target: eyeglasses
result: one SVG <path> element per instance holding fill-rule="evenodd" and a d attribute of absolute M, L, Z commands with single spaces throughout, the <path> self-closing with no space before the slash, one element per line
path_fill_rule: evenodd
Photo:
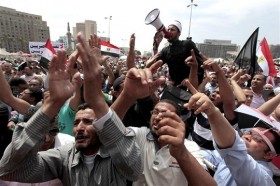
<path fill-rule="evenodd" d="M 57 128 L 49 130 L 49 135 L 50 135 L 54 137 L 59 133 L 59 129 Z"/>
<path fill-rule="evenodd" d="M 260 129 L 255 128 L 253 129 L 252 129 L 248 131 L 243 132 L 243 134 L 247 135 L 251 135 L 251 136 L 255 141 L 259 143 L 263 142 L 269 147 L 270 151 L 274 152 L 275 153 L 276 153 L 275 149 L 272 144 L 270 140 L 264 135 L 265 133 L 271 130 L 272 129 L 267 129 L 263 131 L 258 130 Z M 252 133 L 252 132 L 256 132 L 257 133 Z"/>
<path fill-rule="evenodd" d="M 152 115 L 158 115 L 159 113 L 163 113 L 167 111 L 162 111 L 155 109 L 150 112 Z"/>
<path fill-rule="evenodd" d="M 31 92 L 25 91 L 24 91 L 21 93 L 27 94 L 31 94 Z"/>

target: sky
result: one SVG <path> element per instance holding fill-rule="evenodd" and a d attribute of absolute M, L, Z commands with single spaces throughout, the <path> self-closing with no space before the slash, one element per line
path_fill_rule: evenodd
<path fill-rule="evenodd" d="M 77 22 L 83 22 L 86 20 L 92 20 L 97 22 L 97 28 L 99 36 L 108 37 L 110 24 L 110 31 L 111 43 L 119 47 L 128 47 L 131 34 L 135 33 L 136 38 L 135 49 L 142 51 L 151 51 L 152 47 L 153 39 L 156 29 L 154 26 L 145 24 L 145 18 L 150 11 L 156 8 L 160 10 L 160 19 L 166 27 L 174 20 L 179 20 L 182 24 L 182 31 L 180 39 L 184 39 L 188 36 L 191 10 L 187 5 L 191 4 L 191 0 L 174 0 L 170 1 L 156 0 L 141 0 L 137 1 L 133 0 L 105 0 L 101 1 L 85 0 L 74 1 L 59 0 L 55 1 L 51 0 L 0 0 L 0 6 L 12 8 L 19 11 L 37 15 L 41 15 L 43 20 L 46 21 L 50 29 L 51 40 L 55 41 L 61 36 L 66 35 L 67 29 L 67 22 L 70 23 L 70 32 Z M 195 43 L 203 43 L 205 39 L 212 39 L 231 40 L 231 42 L 242 47 L 258 26 L 259 30 L 258 40 L 267 39 L 268 44 L 280 44 L 280 0 L 193 0 L 193 3 L 198 5 L 192 7 L 192 17 L 191 22 L 190 35 Z M 164 39 L 159 48 L 161 49 L 166 41 Z M 110 22 L 105 17 L 113 16 Z"/>

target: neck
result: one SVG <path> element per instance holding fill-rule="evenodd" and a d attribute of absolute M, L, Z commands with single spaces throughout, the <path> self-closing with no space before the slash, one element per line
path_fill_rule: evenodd
<path fill-rule="evenodd" d="M 82 149 L 81 150 L 82 154 L 86 156 L 90 156 L 96 154 L 98 151 L 101 145 L 100 143 L 96 144 L 95 144 L 86 148 Z"/>

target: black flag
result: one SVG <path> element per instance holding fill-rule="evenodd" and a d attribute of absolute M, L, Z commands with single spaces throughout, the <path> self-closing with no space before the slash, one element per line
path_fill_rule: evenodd
<path fill-rule="evenodd" d="M 257 62 L 256 49 L 257 45 L 257 41 L 259 29 L 259 26 L 252 34 L 242 48 L 239 53 L 234 62 L 234 63 L 238 64 L 239 68 L 239 69 L 243 69 L 246 70 L 246 73 L 252 76 L 250 77 L 253 78 L 256 68 Z"/>

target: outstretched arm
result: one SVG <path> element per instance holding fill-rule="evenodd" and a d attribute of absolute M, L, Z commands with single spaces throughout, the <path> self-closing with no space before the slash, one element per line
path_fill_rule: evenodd
<path fill-rule="evenodd" d="M 185 139 L 185 125 L 183 121 L 179 117 L 177 114 L 170 112 L 160 113 L 163 119 L 159 122 L 158 127 L 159 142 L 165 144 L 169 145 L 170 154 L 177 160 L 183 173 L 188 181 L 189 185 L 199 186 L 210 185 L 217 185 L 211 175 L 202 167 L 194 156 L 189 152 L 184 143 Z"/>
<path fill-rule="evenodd" d="M 232 120 L 235 118 L 235 114 L 234 111 L 236 107 L 235 104 L 234 94 L 233 93 L 232 88 L 229 83 L 223 71 L 219 65 L 217 63 L 210 59 L 209 59 L 203 63 L 203 66 L 204 70 L 207 70 L 215 72 L 216 74 L 219 86 L 219 90 L 221 98 L 223 101 L 223 105 L 225 116 L 228 120 Z"/>
<path fill-rule="evenodd" d="M 1 87 L 0 96 L 0 100 L 11 107 L 15 110 L 19 112 L 21 114 L 25 114 L 31 106 L 29 103 L 19 98 L 14 97 L 12 93 L 11 89 L 8 83 L 5 78 L 5 77 L 1 68 L 0 69 L 0 83 Z"/>
<path fill-rule="evenodd" d="M 277 107 L 280 103 L 280 94 L 277 95 L 271 99 L 266 102 L 257 109 L 258 110 L 264 114 L 266 115 L 270 115 Z"/>
<path fill-rule="evenodd" d="M 244 103 L 245 103 L 246 99 L 246 97 L 242 89 L 238 84 L 237 82 L 239 79 L 241 75 L 242 71 L 243 70 L 239 70 L 238 72 L 234 74 L 231 78 L 231 84 L 235 97 L 237 101 L 236 107 L 237 105 L 237 107 Z"/>
<path fill-rule="evenodd" d="M 209 122 L 210 122 L 212 134 L 217 144 L 221 149 L 230 147 L 234 144 L 235 136 L 235 131 L 234 129 L 227 120 L 221 113 L 219 109 L 215 107 L 211 100 L 205 94 L 201 93 L 200 93 L 189 83 L 188 82 L 188 87 L 191 92 L 193 95 L 187 104 L 185 104 L 186 108 L 190 110 L 192 109 L 195 110 L 195 114 L 200 114 L 198 113 L 204 112 L 208 117 Z"/>
<path fill-rule="evenodd" d="M 101 64 L 102 58 L 101 52 L 98 45 L 99 45 L 99 39 L 96 35 L 92 36 L 91 41 L 92 43 L 91 48 L 86 42 L 81 33 L 79 33 L 77 37 L 78 42 L 77 47 L 78 53 L 82 60 L 82 67 L 84 75 L 84 98 L 85 100 L 90 106 L 94 111 L 97 119 L 101 118 L 103 116 L 108 113 L 109 109 L 108 105 L 105 101 L 102 90 L 101 89 L 102 78 L 101 74 L 102 72 L 100 64 Z"/>
<path fill-rule="evenodd" d="M 152 74 L 156 73 L 156 70 L 161 66 L 162 62 L 158 60 L 158 62 L 154 64 L 149 68 L 139 69 L 133 68 L 129 70 L 126 76 L 124 83 L 124 88 L 120 95 L 115 101 L 112 105 L 111 108 L 113 108 L 122 120 L 124 116 L 131 105 L 138 99 L 144 98 L 153 94 L 157 87 L 165 81 L 166 80 L 162 77 L 153 82 L 153 79 Z"/>
<path fill-rule="evenodd" d="M 64 103 L 72 94 L 72 85 L 69 80 L 69 76 L 65 69 L 66 51 L 58 51 L 50 63 L 49 74 L 49 94 L 43 98 L 45 98 L 44 102 L 41 108 L 31 117 L 26 124 L 20 123 L 15 129 L 11 143 L 7 148 L 0 162 L 0 179 L 27 182 L 37 180 L 37 182 L 50 180 L 59 176 L 58 170 L 62 170 L 60 158 L 55 152 L 49 154 L 50 161 L 43 161 L 42 158 L 38 152 L 38 148 L 41 144 L 51 125 L 50 122 L 58 112 L 60 108 Z M 53 167 L 54 169 L 50 171 L 49 167 Z M 42 176 L 42 172 L 44 172 L 44 176 Z"/>

